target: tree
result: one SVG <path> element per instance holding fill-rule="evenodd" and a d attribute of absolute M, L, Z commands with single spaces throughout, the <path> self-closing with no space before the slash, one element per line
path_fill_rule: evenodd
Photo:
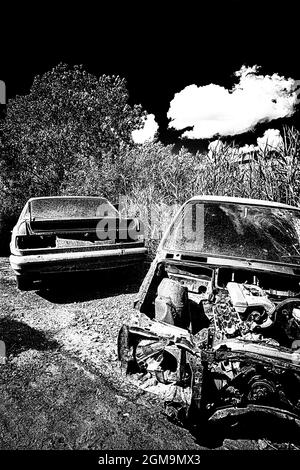
<path fill-rule="evenodd" d="M 139 105 L 129 106 L 128 101 L 128 93 L 125 80 L 117 76 L 104 75 L 99 78 L 87 72 L 80 66 L 69 67 L 61 63 L 52 70 L 35 78 L 29 94 L 25 96 L 20 96 L 8 101 L 6 118 L 1 127 L 0 156 L 1 184 L 3 203 L 17 212 L 30 196 L 54 195 L 59 194 L 66 180 L 80 165 L 81 160 L 88 161 L 92 159 L 92 163 L 99 172 L 114 159 L 122 145 L 133 145 L 131 133 L 142 126 L 142 117 L 146 114 Z"/>

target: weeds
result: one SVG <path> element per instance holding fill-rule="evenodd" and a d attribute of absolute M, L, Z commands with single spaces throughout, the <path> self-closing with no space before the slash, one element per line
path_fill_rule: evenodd
<path fill-rule="evenodd" d="M 149 176 L 147 185 L 147 175 L 142 164 L 131 183 L 131 188 L 126 197 L 126 211 L 131 216 L 140 216 L 145 225 L 145 234 L 150 247 L 154 244 L 152 240 L 156 240 L 155 246 L 169 224 L 179 206 L 193 195 L 210 195 L 229 196 L 269 200 L 293 205 L 300 206 L 300 154 L 300 133 L 294 128 L 284 127 L 283 132 L 284 147 L 277 149 L 267 147 L 263 150 L 258 150 L 247 155 L 247 159 L 241 157 L 238 147 L 233 144 L 205 154 L 192 155 L 184 149 L 177 155 L 171 155 L 169 147 L 165 153 L 160 151 L 159 158 L 146 161 L 148 165 L 147 172 L 155 173 L 155 178 Z M 145 149 L 141 147 L 140 151 L 141 161 L 144 157 Z"/>
<path fill-rule="evenodd" d="M 118 154 L 107 153 L 100 162 L 95 159 L 84 156 L 70 169 L 60 187 L 56 189 L 56 194 L 91 195 L 103 196 L 116 203 L 121 195 L 123 199 L 122 214 L 130 216 L 139 217 L 144 225 L 146 239 L 150 252 L 154 252 L 158 243 L 180 205 L 194 195 L 213 195 L 242 197 L 275 201 L 300 206 L 300 175 L 299 164 L 300 132 L 292 127 L 284 127 L 283 132 L 283 147 L 276 149 L 267 146 L 264 150 L 258 149 L 242 156 L 238 147 L 234 144 L 218 147 L 214 150 L 203 154 L 199 153 L 193 154 L 184 148 L 175 154 L 172 145 L 164 145 L 157 141 L 134 146 L 122 145 Z M 11 201 L 13 192 L 7 191 L 3 199 L 3 207 L 7 207 L 11 214 L 11 207 L 19 208 L 24 201 Z M 50 195 L 38 193 L 33 195 Z"/>

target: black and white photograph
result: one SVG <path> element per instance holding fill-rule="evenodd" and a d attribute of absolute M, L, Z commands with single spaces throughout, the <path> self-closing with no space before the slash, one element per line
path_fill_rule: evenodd
<path fill-rule="evenodd" d="M 300 118 L 299 19 L 296 2 L 230 1 L 110 3 L 15 5 L 2 11 L 0 69 L 0 458 L 32 463 L 40 461 L 79 463 L 89 468 L 105 466 L 132 468 L 142 465 L 230 465 L 235 462 L 288 463 L 288 458 L 298 458 L 300 449 Z"/>

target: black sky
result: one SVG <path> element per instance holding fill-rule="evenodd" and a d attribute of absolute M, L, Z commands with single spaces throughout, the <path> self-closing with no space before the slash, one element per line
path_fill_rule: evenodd
<path fill-rule="evenodd" d="M 34 76 L 45 72 L 61 62 L 72 64 L 83 64 L 88 71 L 97 75 L 106 74 L 117 74 L 127 79 L 131 103 L 141 103 L 149 113 L 154 113 L 159 124 L 161 140 L 166 143 L 177 142 L 179 133 L 167 129 L 167 111 L 174 94 L 190 84 L 202 85 L 214 83 L 231 88 L 234 82 L 233 73 L 243 65 L 261 65 L 263 74 L 275 73 L 296 79 L 300 79 L 299 62 L 299 20 L 296 8 L 297 2 L 237 1 L 209 1 L 170 3 L 166 12 L 161 9 L 168 2 L 147 2 L 114 4 L 104 9 L 100 1 L 97 10 L 92 3 L 71 4 L 63 13 L 61 5 L 43 4 L 43 11 L 38 6 L 20 10 L 16 7 L 2 18 L 0 78 L 6 82 L 8 99 L 18 94 L 28 93 Z M 196 148 L 199 142 L 189 143 Z"/>

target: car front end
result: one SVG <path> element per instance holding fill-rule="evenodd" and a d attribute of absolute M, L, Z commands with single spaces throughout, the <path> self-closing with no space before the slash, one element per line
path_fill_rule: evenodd
<path fill-rule="evenodd" d="M 206 196 L 199 196 L 188 201 L 180 210 L 162 239 L 155 258 L 142 284 L 135 303 L 136 311 L 119 333 L 119 358 L 127 372 L 140 372 L 149 378 L 149 390 L 159 394 L 164 400 L 168 415 L 178 421 L 222 422 L 233 425 L 244 416 L 263 416 L 269 419 L 283 419 L 295 428 L 300 426 L 300 209 L 290 206 L 264 201 Z"/>

